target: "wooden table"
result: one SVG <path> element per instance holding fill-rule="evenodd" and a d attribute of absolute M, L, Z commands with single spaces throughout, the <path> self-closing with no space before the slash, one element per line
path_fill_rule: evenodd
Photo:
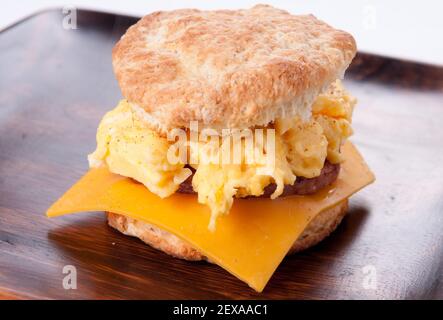
<path fill-rule="evenodd" d="M 41 12 L 0 33 L 0 298 L 61 298 L 65 299 L 142 298 L 242 298 L 271 299 L 416 298 L 443 298 L 442 270 L 443 260 L 443 69 L 359 53 L 347 75 L 346 86 L 360 100 L 354 116 L 355 135 L 352 139 L 364 155 L 377 177 L 377 182 L 352 198 L 350 212 L 336 232 L 321 244 L 303 253 L 285 259 L 261 295 L 246 285 L 217 266 L 205 263 L 193 263 L 174 259 L 145 245 L 137 239 L 126 237 L 107 226 L 103 213 L 86 213 L 49 220 L 44 214 L 49 205 L 87 170 L 86 155 L 95 149 L 95 132 L 100 119 L 106 111 L 114 107 L 121 96 L 111 68 L 111 49 L 126 28 L 134 22 L 134 18 L 84 11 L 78 11 L 78 30 L 63 30 L 61 10 Z M 77 268 L 78 286 L 76 290 L 63 290 L 64 265 L 73 265 Z M 375 282 L 368 283 L 367 272 L 375 276 Z"/>

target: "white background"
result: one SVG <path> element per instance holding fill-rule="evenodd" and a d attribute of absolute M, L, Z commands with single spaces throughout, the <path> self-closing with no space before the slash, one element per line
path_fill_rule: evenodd
<path fill-rule="evenodd" d="M 59 7 L 70 5 L 80 8 L 89 8 L 140 16 L 156 10 L 165 10 L 177 8 L 194 7 L 203 9 L 226 8 L 245 8 L 250 7 L 257 3 L 267 3 L 287 10 L 293 13 L 312 13 L 335 27 L 343 29 L 353 34 L 360 50 L 396 57 L 443 65 L 443 0 L 383 0 L 339 0 L 329 1 L 325 0 L 261 1 L 230 0 L 218 1 L 185 1 L 113 0 L 73 0 L 69 1 L 63 0 L 2 0 L 0 6 L 0 30 L 19 19 L 36 11 L 50 7 Z"/>

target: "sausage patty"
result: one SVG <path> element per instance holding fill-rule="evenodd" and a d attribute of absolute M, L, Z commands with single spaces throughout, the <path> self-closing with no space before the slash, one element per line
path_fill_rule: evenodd
<path fill-rule="evenodd" d="M 333 164 L 326 160 L 323 168 L 319 176 L 312 178 L 297 177 L 296 182 L 292 185 L 285 185 L 284 190 L 281 196 L 298 195 L 304 195 L 311 194 L 315 193 L 321 189 L 331 184 L 337 179 L 340 169 L 340 164 Z M 192 183 L 193 174 L 185 180 L 179 187 L 180 188 L 176 191 L 180 193 L 194 194 L 197 193 L 193 190 Z M 260 197 L 269 197 L 276 190 L 276 185 L 273 183 L 265 187 L 264 192 Z"/>

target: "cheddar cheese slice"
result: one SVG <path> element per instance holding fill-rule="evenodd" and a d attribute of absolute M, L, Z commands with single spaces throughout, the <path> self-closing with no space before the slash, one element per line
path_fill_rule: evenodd
<path fill-rule="evenodd" d="M 198 203 L 194 195 L 176 194 L 164 199 L 159 198 L 142 185 L 131 179 L 111 173 L 105 168 L 91 169 L 79 181 L 48 209 L 47 214 L 50 218 L 70 213 L 86 211 L 108 211 L 117 213 L 155 225 L 174 234 L 194 246 L 212 261 L 245 282 L 260 293 L 292 245 L 315 216 L 322 211 L 344 200 L 360 189 L 374 181 L 374 177 L 355 147 L 349 142 L 343 146 L 344 159 L 339 176 L 335 183 L 317 194 L 306 196 L 290 196 L 273 200 L 261 198 L 253 199 L 236 199 L 230 214 L 218 217 L 216 230 L 212 232 L 208 228 L 210 213 L 207 207 Z"/>

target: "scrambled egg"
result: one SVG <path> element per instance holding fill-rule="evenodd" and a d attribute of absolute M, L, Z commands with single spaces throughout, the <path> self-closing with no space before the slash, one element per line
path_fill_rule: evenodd
<path fill-rule="evenodd" d="M 228 213 L 232 206 L 234 197 L 259 196 L 264 192 L 264 188 L 272 182 L 278 186 L 270 198 L 275 198 L 282 193 L 285 184 L 294 184 L 296 177 L 292 172 L 288 160 L 285 156 L 286 152 L 286 147 L 281 137 L 276 135 L 275 140 L 275 165 L 271 166 L 265 162 L 263 150 L 254 150 L 257 148 L 264 149 L 265 145 L 253 145 L 253 152 L 260 158 L 255 158 L 253 163 L 246 163 L 246 154 L 242 152 L 240 164 L 230 163 L 231 164 L 215 163 L 201 163 L 193 166 L 196 170 L 192 182 L 193 188 L 198 194 L 198 202 L 208 205 L 211 210 L 211 219 L 209 225 L 209 229 L 214 229 L 217 215 Z M 235 147 L 231 144 L 231 153 Z M 198 148 L 199 152 L 204 149 Z"/>
<path fill-rule="evenodd" d="M 170 143 L 167 139 L 159 136 L 153 131 L 147 128 L 145 124 L 134 113 L 131 106 L 126 100 L 122 100 L 115 109 L 107 113 L 102 120 L 97 131 L 97 148 L 88 158 L 90 167 L 98 167 L 106 164 L 110 171 L 125 176 L 130 177 L 142 183 L 152 192 L 163 198 L 169 196 L 175 192 L 180 184 L 184 181 L 192 174 L 191 170 L 181 163 L 175 164 L 171 164 L 167 158 L 167 153 Z"/>
<path fill-rule="evenodd" d="M 356 100 L 345 91 L 340 81 L 336 80 L 326 92 L 318 96 L 312 107 L 312 116 L 309 122 L 303 122 L 298 118 L 278 119 L 269 126 L 275 129 L 275 162 L 272 168 L 259 159 L 251 163 L 246 161 L 246 154 L 242 153 L 240 164 L 206 163 L 191 164 L 195 171 L 192 181 L 193 188 L 197 193 L 199 202 L 208 206 L 212 212 L 209 228 L 214 229 L 216 218 L 221 214 L 227 214 L 232 206 L 234 197 L 257 196 L 263 194 L 265 187 L 271 183 L 275 183 L 277 187 L 271 198 L 275 198 L 282 194 L 285 184 L 293 184 L 298 176 L 311 178 L 319 175 L 326 159 L 334 164 L 341 161 L 340 147 L 352 133 L 351 123 L 352 113 Z M 107 166 L 111 172 L 132 178 L 142 183 L 152 192 L 163 198 L 173 194 L 183 182 L 193 173 L 184 163 L 171 164 L 167 157 L 167 150 L 174 143 L 150 130 L 138 116 L 129 102 L 122 100 L 115 109 L 106 114 L 100 124 L 97 133 L 97 150 L 88 156 L 90 167 Z M 196 152 L 199 159 L 207 156 L 204 142 L 199 142 L 199 148 L 190 148 L 190 153 Z M 253 146 L 260 149 L 256 154 L 263 156 L 266 152 L 266 144 Z"/>

